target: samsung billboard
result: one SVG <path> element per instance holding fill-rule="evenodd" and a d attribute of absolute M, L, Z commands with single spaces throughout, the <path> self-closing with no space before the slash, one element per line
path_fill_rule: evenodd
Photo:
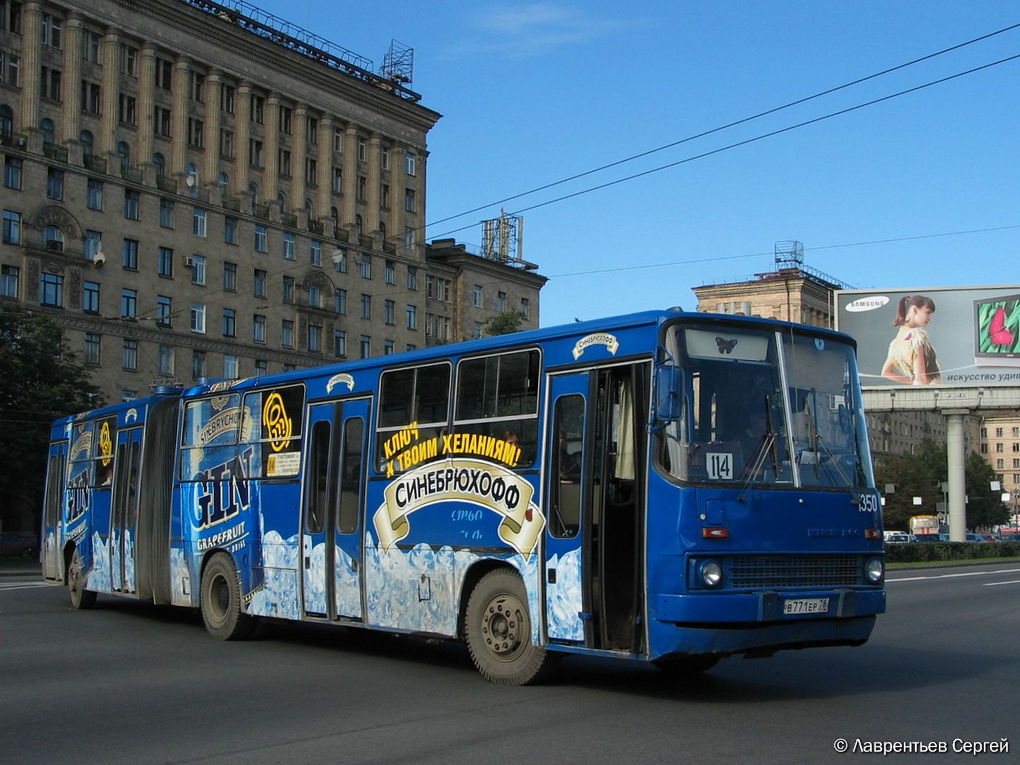
<path fill-rule="evenodd" d="M 854 337 L 858 345 L 858 363 L 863 387 L 938 386 L 1020 386 L 1020 285 L 991 287 L 946 287 L 886 290 L 852 290 L 836 292 L 836 328 Z"/>

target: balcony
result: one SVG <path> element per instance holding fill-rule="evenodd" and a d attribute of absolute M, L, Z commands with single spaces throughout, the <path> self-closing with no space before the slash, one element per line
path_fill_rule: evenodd
<path fill-rule="evenodd" d="M 21 148 L 26 148 L 27 144 L 27 137 L 25 134 L 3 131 L 5 132 L 0 132 L 0 145 Z"/>
<path fill-rule="evenodd" d="M 66 163 L 68 160 L 68 149 L 65 147 L 50 143 L 43 143 L 43 155 L 50 159 Z"/>
<path fill-rule="evenodd" d="M 156 186 L 162 191 L 172 193 L 177 193 L 178 189 L 178 181 L 165 175 L 156 175 Z"/>
<path fill-rule="evenodd" d="M 308 231 L 314 234 L 322 235 L 324 231 L 324 226 L 322 222 L 309 219 L 308 224 Z"/>
<path fill-rule="evenodd" d="M 126 180 L 136 183 L 143 183 L 143 172 L 141 168 L 127 165 L 123 165 L 121 168 L 121 176 Z"/>
<path fill-rule="evenodd" d="M 255 203 L 253 206 L 253 214 L 257 217 L 269 220 L 270 214 L 270 206 L 267 204 L 260 205 Z"/>
<path fill-rule="evenodd" d="M 281 213 L 281 223 L 285 226 L 293 228 L 297 226 L 297 215 L 290 213 Z"/>
<path fill-rule="evenodd" d="M 236 212 L 240 212 L 240 198 L 224 196 L 222 199 L 222 205 L 224 209 Z"/>
<path fill-rule="evenodd" d="M 106 159 L 97 155 L 87 153 L 83 155 L 83 164 L 86 169 L 97 172 L 106 173 L 107 169 L 107 163 Z"/>

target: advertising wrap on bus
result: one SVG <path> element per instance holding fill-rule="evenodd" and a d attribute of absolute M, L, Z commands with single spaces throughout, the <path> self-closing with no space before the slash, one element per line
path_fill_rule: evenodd
<path fill-rule="evenodd" d="M 89 608 L 99 593 L 199 609 L 208 632 L 223 640 L 242 639 L 262 616 L 464 640 L 481 675 L 498 684 L 537 683 L 565 653 L 591 653 L 696 673 L 731 655 L 765 656 L 784 648 L 862 644 L 885 607 L 883 537 L 852 339 L 835 332 L 759 319 L 690 314 L 671 308 L 310 369 L 158 392 L 149 398 L 64 418 L 53 424 L 42 529 L 44 578 L 67 586 L 75 608 Z"/>

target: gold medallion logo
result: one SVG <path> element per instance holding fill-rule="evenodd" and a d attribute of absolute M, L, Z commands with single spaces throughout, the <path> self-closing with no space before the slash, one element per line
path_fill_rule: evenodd
<path fill-rule="evenodd" d="M 292 420 L 287 415 L 283 399 L 279 393 L 273 393 L 267 399 L 263 408 L 262 420 L 270 445 L 274 452 L 282 451 L 287 445 L 292 434 Z"/>
<path fill-rule="evenodd" d="M 99 442 L 99 449 L 102 466 L 105 467 L 109 465 L 112 460 L 113 448 L 109 422 L 107 421 L 102 423 L 100 431 Z"/>

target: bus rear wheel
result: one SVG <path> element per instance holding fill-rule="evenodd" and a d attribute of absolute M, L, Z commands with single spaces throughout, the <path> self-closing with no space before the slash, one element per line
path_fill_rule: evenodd
<path fill-rule="evenodd" d="M 506 569 L 496 569 L 484 575 L 473 589 L 468 602 L 466 614 L 466 634 L 469 651 L 476 668 L 490 682 L 502 685 L 526 685 L 539 682 L 548 674 L 552 658 L 546 650 L 533 644 L 531 623 L 524 583 L 516 573 Z"/>
<path fill-rule="evenodd" d="M 217 553 L 208 561 L 202 574 L 201 591 L 201 611 L 206 629 L 214 637 L 221 640 L 240 640 L 249 636 L 254 629 L 255 618 L 242 612 L 241 605 L 240 584 L 235 566 L 229 556 L 223 553 Z"/>
<path fill-rule="evenodd" d="M 79 610 L 92 608 L 95 604 L 97 596 L 97 592 L 85 589 L 85 578 L 80 553 L 75 548 L 67 574 L 67 585 L 72 607 Z"/>

